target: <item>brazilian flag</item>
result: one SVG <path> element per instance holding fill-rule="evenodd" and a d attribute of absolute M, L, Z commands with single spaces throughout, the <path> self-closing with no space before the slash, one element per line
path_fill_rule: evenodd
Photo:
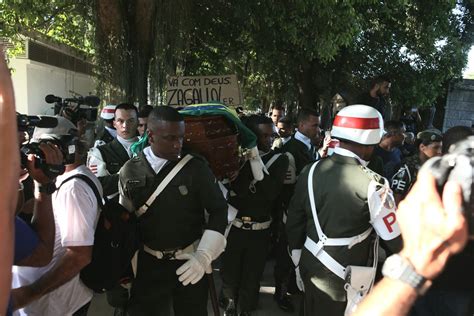
<path fill-rule="evenodd" d="M 241 122 L 237 114 L 233 108 L 228 107 L 221 103 L 206 103 L 204 104 L 198 104 L 185 107 L 179 110 L 180 113 L 187 116 L 213 116 L 222 115 L 230 122 L 236 126 L 239 134 L 239 140 L 240 146 L 246 149 L 250 149 L 257 146 L 257 136 Z M 148 144 L 148 138 L 146 134 L 145 136 L 131 146 L 131 150 L 134 156 L 135 156 L 145 148 Z"/>

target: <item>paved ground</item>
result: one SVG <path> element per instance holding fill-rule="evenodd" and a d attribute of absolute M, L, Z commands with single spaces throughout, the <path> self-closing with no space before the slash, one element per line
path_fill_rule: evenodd
<path fill-rule="evenodd" d="M 272 277 L 274 262 L 268 260 L 261 285 L 259 307 L 252 315 L 259 316 L 284 316 L 299 315 L 298 310 L 301 303 L 301 296 L 293 296 L 293 301 L 297 310 L 293 313 L 287 313 L 280 310 L 273 299 L 274 286 L 273 281 L 273 275 Z M 113 315 L 113 310 L 108 305 L 104 294 L 95 296 L 88 314 L 90 316 L 103 316 Z M 219 292 L 221 284 L 219 273 L 215 271 L 214 275 L 217 291 Z M 209 316 L 213 316 L 211 305 L 209 302 L 208 306 Z M 221 314 L 222 316 L 222 309 Z"/>

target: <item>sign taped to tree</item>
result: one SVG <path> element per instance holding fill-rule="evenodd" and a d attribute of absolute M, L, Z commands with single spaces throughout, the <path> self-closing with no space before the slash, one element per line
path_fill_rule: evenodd
<path fill-rule="evenodd" d="M 167 79 L 167 100 L 166 105 L 171 106 L 185 106 L 193 104 L 198 104 L 212 102 L 221 102 L 228 106 L 239 106 L 242 102 L 241 92 L 236 75 L 223 75 L 221 76 L 169 76 Z"/>

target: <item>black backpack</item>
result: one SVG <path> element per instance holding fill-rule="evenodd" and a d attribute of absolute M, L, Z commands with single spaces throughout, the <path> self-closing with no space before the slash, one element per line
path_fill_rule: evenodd
<path fill-rule="evenodd" d="M 109 200 L 105 197 L 103 202 L 96 186 L 90 178 L 84 175 L 77 174 L 63 181 L 61 186 L 66 182 L 74 178 L 78 178 L 84 181 L 90 186 L 94 193 L 101 211 L 95 231 L 91 262 L 81 270 L 80 277 L 83 283 L 88 287 L 96 292 L 101 293 L 111 289 L 118 284 L 122 279 L 130 276 L 132 258 L 138 248 L 138 221 L 135 213 L 131 213 L 116 201 Z"/>

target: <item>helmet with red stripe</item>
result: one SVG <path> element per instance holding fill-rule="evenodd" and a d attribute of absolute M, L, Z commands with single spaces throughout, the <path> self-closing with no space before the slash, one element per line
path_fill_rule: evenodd
<path fill-rule="evenodd" d="M 110 120 L 114 119 L 114 117 L 116 105 L 106 105 L 102 110 L 100 116 L 102 119 L 106 120 Z"/>
<path fill-rule="evenodd" d="M 383 118 L 377 110 L 367 105 L 352 105 L 346 107 L 339 111 L 334 120 L 331 133 L 332 137 L 342 140 L 345 140 L 364 145 L 375 145 L 379 143 L 384 132 Z"/>

